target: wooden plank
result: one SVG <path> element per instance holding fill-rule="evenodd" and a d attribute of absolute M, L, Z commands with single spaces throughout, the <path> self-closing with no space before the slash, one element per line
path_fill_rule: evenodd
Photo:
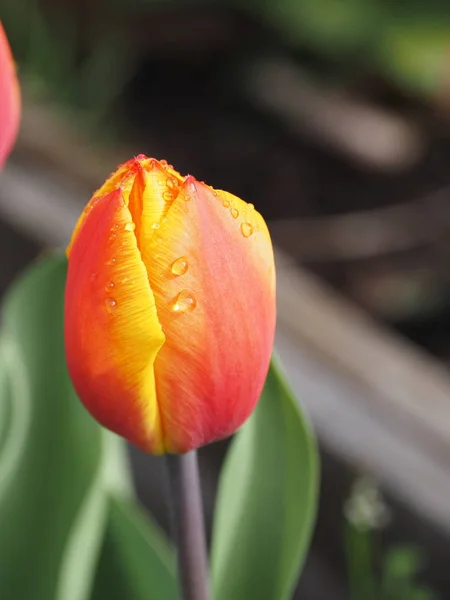
<path fill-rule="evenodd" d="M 279 324 L 299 346 L 307 346 L 321 355 L 323 359 L 352 379 L 366 387 L 371 396 L 377 396 L 376 411 L 382 413 L 385 420 L 415 431 L 420 427 L 421 438 L 419 443 L 425 443 L 430 451 L 434 450 L 436 458 L 448 466 L 450 457 L 450 376 L 447 369 L 430 356 L 403 339 L 377 324 L 367 315 L 309 274 L 278 253 L 277 258 Z"/>
<path fill-rule="evenodd" d="M 431 357 L 409 343 L 374 323 L 370 318 L 278 252 L 277 256 L 278 294 L 278 321 L 276 347 L 296 393 L 309 412 L 322 444 L 357 469 L 374 474 L 397 497 L 415 512 L 450 532 L 450 377 L 446 369 Z"/>

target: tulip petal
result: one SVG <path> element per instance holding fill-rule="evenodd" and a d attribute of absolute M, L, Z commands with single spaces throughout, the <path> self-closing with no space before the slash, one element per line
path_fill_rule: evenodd
<path fill-rule="evenodd" d="M 140 225 L 139 229 L 136 233 L 139 247 L 147 247 L 160 224 L 165 217 L 172 203 L 177 196 L 180 188 L 184 180 L 179 174 L 172 170 L 168 171 L 160 162 L 153 159 L 148 159 L 142 162 L 143 168 L 142 173 L 145 180 L 143 189 L 141 183 L 137 178 L 130 197 L 130 209 L 132 214 L 136 214 L 135 221 L 140 220 Z M 140 211 L 136 210 L 140 204 Z M 133 192 L 136 187 L 137 189 L 135 194 Z M 139 199 L 134 201 L 135 196 Z"/>
<path fill-rule="evenodd" d="M 69 244 L 66 251 L 68 257 L 73 244 L 84 221 L 100 198 L 120 188 L 124 201 L 129 207 L 136 229 L 135 234 L 137 238 L 139 247 L 150 239 L 178 193 L 180 185 L 185 181 L 183 177 L 164 161 L 160 161 L 140 155 L 122 164 L 118 168 L 95 193 L 82 212 L 76 224 Z"/>
<path fill-rule="evenodd" d="M 260 395 L 268 368 L 273 340 L 275 317 L 275 280 L 272 247 L 264 220 L 252 206 L 225 192 L 217 192 L 188 176 L 179 194 L 172 204 L 166 216 L 146 247 L 140 250 L 146 267 L 166 341 L 155 359 L 155 374 L 158 400 L 163 426 L 164 446 L 168 452 L 184 452 L 233 433 L 251 413 Z"/>
<path fill-rule="evenodd" d="M 2 167 L 11 149 L 16 138 L 19 127 L 20 117 L 20 92 L 16 74 L 15 66 L 4 28 L 0 20 L 0 168 Z"/>
<path fill-rule="evenodd" d="M 164 451 L 160 413 L 155 391 L 154 360 L 165 340 L 155 307 L 155 301 L 138 248 L 131 216 L 120 189 L 92 201 L 88 218 L 81 223 L 71 249 L 66 290 L 65 329 L 66 351 L 68 367 L 78 395 L 92 415 L 102 424 L 147 451 L 157 454 Z"/>

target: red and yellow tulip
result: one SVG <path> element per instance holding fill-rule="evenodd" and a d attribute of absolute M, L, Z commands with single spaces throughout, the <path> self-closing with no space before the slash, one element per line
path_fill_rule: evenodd
<path fill-rule="evenodd" d="M 232 434 L 251 414 L 259 398 L 266 376 L 273 344 L 275 321 L 275 277 L 272 245 L 265 222 L 253 206 L 227 192 L 215 190 L 191 176 L 182 176 L 166 163 L 140 155 L 121 166 L 94 195 L 78 221 L 68 251 L 69 262 L 65 306 L 65 340 L 68 368 L 77 393 L 86 407 L 100 423 L 150 453 L 183 453 Z"/>
<path fill-rule="evenodd" d="M 20 95 L 15 66 L 4 28 L 0 20 L 0 170 L 12 148 L 18 132 L 20 117 Z"/>

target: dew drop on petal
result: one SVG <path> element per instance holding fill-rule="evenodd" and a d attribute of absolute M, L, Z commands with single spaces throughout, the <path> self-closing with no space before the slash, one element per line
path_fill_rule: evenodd
<path fill-rule="evenodd" d="M 156 230 L 157 229 L 160 227 L 160 224 L 155 222 L 152 225 L 152 229 Z"/>
<path fill-rule="evenodd" d="M 110 242 L 111 241 L 114 241 L 116 237 L 116 233 L 111 233 L 109 237 Z"/>
<path fill-rule="evenodd" d="M 118 230 L 120 228 L 120 224 L 117 223 L 114 225 L 114 229 Z"/>
<path fill-rule="evenodd" d="M 170 191 L 164 191 L 163 194 L 163 199 L 168 202 L 173 200 L 173 193 Z"/>
<path fill-rule="evenodd" d="M 114 282 L 113 281 L 109 281 L 111 282 L 108 282 L 106 286 L 105 286 L 107 290 L 110 290 L 114 288 L 115 286 Z"/>
<path fill-rule="evenodd" d="M 254 209 L 254 205 L 250 203 L 246 206 L 248 206 L 248 210 L 252 210 Z"/>
<path fill-rule="evenodd" d="M 134 231 L 135 227 L 135 224 L 133 222 L 129 222 L 125 224 L 124 229 L 127 231 Z"/>
<path fill-rule="evenodd" d="M 231 214 L 234 219 L 238 218 L 239 214 L 239 213 L 238 209 L 234 208 L 231 208 L 230 213 L 231 211 Z"/>
<path fill-rule="evenodd" d="M 172 274 L 177 275 L 175 276 L 180 276 L 184 274 L 188 271 L 188 260 L 186 256 L 181 256 L 172 263 L 171 270 Z"/>
<path fill-rule="evenodd" d="M 196 308 L 197 302 L 195 298 L 192 293 L 187 290 L 182 290 L 178 295 L 173 306 L 173 311 L 181 313 L 182 312 L 191 312 Z"/>
<path fill-rule="evenodd" d="M 110 297 L 111 298 L 107 298 L 105 302 L 106 310 L 107 308 L 108 312 L 112 312 L 115 308 L 117 305 L 117 303 L 115 299 Z"/>
<path fill-rule="evenodd" d="M 254 229 L 252 225 L 251 224 L 247 222 L 243 222 L 241 225 L 241 231 L 244 237 L 248 238 L 249 237 L 253 234 Z"/>

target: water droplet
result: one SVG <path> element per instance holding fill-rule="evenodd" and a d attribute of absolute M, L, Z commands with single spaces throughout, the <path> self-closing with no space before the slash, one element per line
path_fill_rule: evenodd
<path fill-rule="evenodd" d="M 195 184 L 191 182 L 190 184 L 189 182 L 189 190 L 193 193 L 197 192 L 196 191 L 196 187 Z"/>
<path fill-rule="evenodd" d="M 110 261 L 111 265 L 112 264 L 116 263 L 116 258 L 114 257 L 112 257 Z"/>
<path fill-rule="evenodd" d="M 160 224 L 155 222 L 155 223 L 152 224 L 152 229 L 156 230 L 157 229 L 160 227 Z"/>
<path fill-rule="evenodd" d="M 111 241 L 114 241 L 116 237 L 116 233 L 111 233 L 109 237 L 110 242 Z"/>
<path fill-rule="evenodd" d="M 112 312 L 115 308 L 117 305 L 117 303 L 115 299 L 113 298 L 107 298 L 105 302 L 105 305 L 108 311 L 108 312 Z"/>
<path fill-rule="evenodd" d="M 182 290 L 177 297 L 175 302 L 173 306 L 173 312 L 189 312 L 193 311 L 196 307 L 197 303 L 195 298 L 192 293 L 187 290 Z"/>
<path fill-rule="evenodd" d="M 120 224 L 117 223 L 114 225 L 114 229 L 118 230 L 120 228 Z"/>
<path fill-rule="evenodd" d="M 218 197 L 218 192 L 216 190 L 212 189 L 212 194 L 216 197 Z"/>
<path fill-rule="evenodd" d="M 133 222 L 129 222 L 125 224 L 124 229 L 128 231 L 134 231 L 135 227 L 135 224 Z"/>
<path fill-rule="evenodd" d="M 222 202 L 222 205 L 226 208 L 230 207 L 230 201 L 228 199 L 224 199 Z"/>
<path fill-rule="evenodd" d="M 174 261 L 171 267 L 171 271 L 174 275 L 179 276 L 180 276 L 186 273 L 188 269 L 188 260 L 186 256 L 181 256 L 183 257 L 180 257 Z"/>
<path fill-rule="evenodd" d="M 185 197 L 185 201 L 187 202 L 191 201 L 191 196 L 187 195 Z"/>
<path fill-rule="evenodd" d="M 254 209 L 254 205 L 250 203 L 248 205 L 248 209 L 249 211 Z"/>
<path fill-rule="evenodd" d="M 114 282 L 112 281 L 111 281 L 107 283 L 106 287 L 107 291 L 108 291 L 114 288 L 115 286 Z"/>
<path fill-rule="evenodd" d="M 251 224 L 247 222 L 243 222 L 241 225 L 241 231 L 244 237 L 248 238 L 249 237 L 253 234 L 254 229 L 252 225 Z"/>
<path fill-rule="evenodd" d="M 176 188 L 178 184 L 178 182 L 176 178 L 174 177 L 172 177 L 167 179 L 167 186 L 170 188 Z"/>
<path fill-rule="evenodd" d="M 238 209 L 234 208 L 231 208 L 230 213 L 231 211 L 231 214 L 234 219 L 238 218 L 239 214 L 239 213 Z"/>
<path fill-rule="evenodd" d="M 163 199 L 168 202 L 173 200 L 174 199 L 174 195 L 172 191 L 167 191 L 167 190 L 163 192 Z"/>
<path fill-rule="evenodd" d="M 131 280 L 130 279 L 129 277 L 125 277 L 122 279 L 122 283 L 127 283 Z"/>

